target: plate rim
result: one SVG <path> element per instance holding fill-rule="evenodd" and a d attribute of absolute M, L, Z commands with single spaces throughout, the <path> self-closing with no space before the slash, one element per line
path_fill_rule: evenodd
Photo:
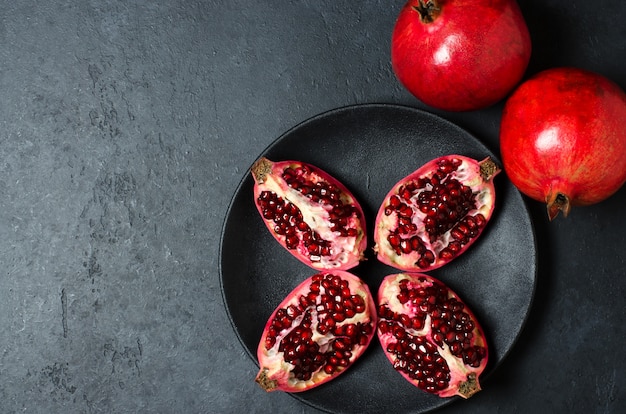
<path fill-rule="evenodd" d="M 329 109 L 311 116 L 293 125 L 275 138 L 256 156 L 255 160 L 267 153 L 293 132 L 310 123 L 344 112 L 372 109 L 390 109 L 429 117 L 461 131 L 470 136 L 479 144 L 496 157 L 496 161 L 501 165 L 498 154 L 486 145 L 483 141 L 461 126 L 439 115 L 424 109 L 402 104 L 392 103 L 363 103 L 361 104 L 352 104 Z M 536 296 L 539 258 L 536 228 L 527 201 L 518 189 L 514 188 L 514 195 L 520 200 L 524 215 L 530 226 L 528 231 L 532 241 L 533 261 L 528 266 L 532 268 L 529 273 L 533 274 L 529 300 L 518 330 L 514 335 L 510 346 L 503 352 L 501 356 L 482 377 L 485 382 L 489 380 L 508 357 L 517 344 L 528 322 Z M 218 249 L 218 268 L 220 289 L 222 300 L 230 325 L 243 349 L 257 367 L 259 366 L 255 353 L 249 349 L 238 330 L 229 307 L 224 287 L 223 251 L 224 245 L 224 237 L 236 199 L 250 174 L 252 163 L 246 170 L 233 191 L 227 208 L 223 218 Z M 297 393 L 285 393 L 300 402 L 323 412 L 334 413 L 327 409 L 307 400 Z M 457 401 L 459 397 L 447 398 L 442 404 L 423 411 L 419 411 L 419 414 L 424 414 L 434 411 Z"/>

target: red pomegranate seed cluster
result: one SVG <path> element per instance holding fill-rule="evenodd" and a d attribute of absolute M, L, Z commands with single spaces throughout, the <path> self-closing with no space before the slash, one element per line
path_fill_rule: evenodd
<path fill-rule="evenodd" d="M 358 233 L 356 229 L 349 227 L 349 219 L 358 214 L 357 209 L 351 204 L 344 202 L 341 197 L 342 191 L 336 186 L 325 181 L 313 181 L 308 178 L 311 174 L 308 166 L 300 166 L 295 168 L 286 168 L 283 172 L 282 177 L 289 186 L 306 196 L 312 201 L 329 206 L 329 218 L 331 225 L 331 230 L 335 232 L 339 232 L 341 236 L 346 237 L 350 236 L 355 237 Z"/>
<path fill-rule="evenodd" d="M 285 237 L 285 246 L 289 249 L 295 249 L 299 246 L 301 240 L 312 261 L 318 260 L 322 257 L 331 255 L 331 242 L 322 238 L 319 233 L 311 229 L 309 225 L 303 220 L 303 214 L 296 205 L 284 199 L 271 191 L 262 191 L 256 201 L 261 208 L 263 217 L 274 222 L 273 230 L 277 234 Z M 312 201 L 327 206 L 330 224 L 330 230 L 344 237 L 355 237 L 359 234 L 357 229 L 349 226 L 351 217 L 359 215 L 358 210 L 352 205 L 341 200 L 341 190 L 332 184 L 323 181 L 313 182 L 305 178 L 310 173 L 306 166 L 294 168 L 286 168 L 283 172 L 283 178 L 288 184 L 292 188 L 307 196 Z"/>
<path fill-rule="evenodd" d="M 431 243 L 439 237 L 452 229 L 457 229 L 455 241 L 438 255 L 443 258 L 448 258 L 457 254 L 470 238 L 476 237 L 477 233 L 464 230 L 477 225 L 484 226 L 485 218 L 475 219 L 467 216 L 467 213 L 476 207 L 475 196 L 470 187 L 463 184 L 451 175 L 462 164 L 461 160 L 441 160 L 438 165 L 438 171 L 428 177 L 423 177 L 402 186 L 398 189 L 397 195 L 392 196 L 384 211 L 387 216 L 395 212 L 398 220 L 397 228 L 388 235 L 387 240 L 391 246 L 398 255 L 418 252 L 419 258 L 415 263 L 421 268 L 426 268 L 435 261 L 435 254 L 427 248 L 420 237 L 416 233 L 419 227 L 413 222 L 414 206 L 426 215 L 423 220 L 425 230 Z"/>
<path fill-rule="evenodd" d="M 484 227 L 487 221 L 481 213 L 474 216 L 465 216 L 451 231 L 451 235 L 454 240 L 450 241 L 448 245 L 439 252 L 439 258 L 450 259 L 459 253 L 463 246 L 467 244 L 472 239 L 478 236 L 480 229 Z"/>
<path fill-rule="evenodd" d="M 427 314 L 431 316 L 431 337 L 433 342 L 440 346 L 446 344 L 453 355 L 462 359 L 465 364 L 472 367 L 478 367 L 486 354 L 486 348 L 472 344 L 474 324 L 469 314 L 464 311 L 464 304 L 453 297 L 449 298 L 446 286 L 434 284 L 428 287 L 410 288 L 407 280 L 400 281 L 400 291 L 396 298 L 403 304 L 410 303 L 418 313 L 412 318 L 404 314 L 395 313 L 385 305 L 381 305 L 378 310 L 380 319 L 379 328 L 383 334 L 392 333 L 398 341 L 389 345 L 387 351 L 396 355 L 396 368 L 405 372 L 418 381 L 418 386 L 431 392 L 446 388 L 449 380 L 449 369 L 445 360 L 437 351 L 435 346 L 429 343 L 422 337 L 409 334 L 407 330 L 419 331 L 423 329 Z"/>
<path fill-rule="evenodd" d="M 413 379 L 418 381 L 418 386 L 428 392 L 434 393 L 446 388 L 450 380 L 450 372 L 446 360 L 437 352 L 437 348 L 423 337 L 415 336 L 407 333 L 405 329 L 394 322 L 382 321 L 379 325 L 380 329 L 383 334 L 392 333 L 396 339 L 396 343 L 390 343 L 387 348 L 387 352 L 395 354 L 396 358 L 393 366 L 396 370 L 404 372 Z"/>
<path fill-rule="evenodd" d="M 262 191 L 257 200 L 262 210 L 263 217 L 274 222 L 273 230 L 276 234 L 285 236 L 285 246 L 289 249 L 296 249 L 302 240 L 311 257 L 330 256 L 330 242 L 321 238 L 317 232 L 311 229 L 307 223 L 303 221 L 303 216 L 299 208 L 294 204 L 284 200 L 275 193 L 270 191 Z"/>
<path fill-rule="evenodd" d="M 348 367 L 354 346 L 367 344 L 369 334 L 373 332 L 374 327 L 370 324 L 352 323 L 342 324 L 346 320 L 366 311 L 366 305 L 362 297 L 351 293 L 347 281 L 336 275 L 328 273 L 315 275 L 308 291 L 298 298 L 298 305 L 293 304 L 277 311 L 266 336 L 265 347 L 268 351 L 275 345 L 278 337 L 287 329 L 293 329 L 284 336 L 277 349 L 284 354 L 285 361 L 295 365 L 292 372 L 296 379 L 305 381 L 311 378 L 312 374 L 321 368 L 328 374 L 333 374 L 337 369 Z M 333 339 L 322 348 L 313 335 L 327 335 Z"/>

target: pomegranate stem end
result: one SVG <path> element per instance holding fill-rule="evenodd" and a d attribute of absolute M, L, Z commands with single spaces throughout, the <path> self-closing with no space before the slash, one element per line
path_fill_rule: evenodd
<path fill-rule="evenodd" d="M 459 384 L 458 389 L 458 394 L 462 397 L 466 399 L 470 398 L 472 396 L 481 390 L 480 383 L 479 385 L 477 374 L 472 372 L 473 373 L 468 374 L 466 381 Z"/>
<path fill-rule="evenodd" d="M 480 169 L 480 174 L 484 181 L 487 182 L 494 178 L 501 170 L 491 158 L 487 157 L 479 163 Z"/>
<path fill-rule="evenodd" d="M 265 182 L 267 176 L 271 174 L 273 163 L 268 158 L 262 157 L 254 163 L 251 168 L 251 172 L 255 181 L 261 184 Z"/>
<path fill-rule="evenodd" d="M 564 217 L 568 216 L 571 206 L 568 195 L 558 192 L 554 193 L 550 193 L 547 198 L 547 211 L 550 222 L 558 216 L 559 212 L 562 212 Z"/>
<path fill-rule="evenodd" d="M 270 392 L 276 390 L 278 386 L 278 381 L 271 379 L 268 375 L 268 368 L 262 368 L 258 374 L 255 380 L 265 391 Z"/>
<path fill-rule="evenodd" d="M 437 0 L 419 0 L 418 5 L 412 7 L 419 15 L 421 22 L 427 24 L 432 23 L 439 15 L 441 11 Z"/>

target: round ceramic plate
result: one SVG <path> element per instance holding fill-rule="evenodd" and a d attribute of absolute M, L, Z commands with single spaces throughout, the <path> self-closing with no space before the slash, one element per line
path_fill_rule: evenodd
<path fill-rule="evenodd" d="M 455 125 L 430 113 L 403 106 L 370 104 L 346 107 L 321 114 L 298 125 L 281 136 L 261 154 L 272 160 L 301 160 L 320 167 L 345 184 L 359 200 L 365 212 L 370 246 L 373 239 L 373 221 L 384 196 L 395 183 L 431 159 L 448 154 L 459 154 L 479 159 L 494 155 L 474 137 Z M 497 203 L 494 215 L 480 239 L 461 256 L 431 274 L 448 284 L 474 311 L 488 337 L 490 352 L 489 364 L 482 378 L 483 392 L 489 392 L 488 378 L 515 343 L 526 320 L 535 290 L 536 268 L 536 245 L 532 224 L 522 197 L 502 173 L 496 179 Z M 248 173 L 237 188 L 225 219 L 220 249 L 221 286 L 224 300 L 233 327 L 249 355 L 255 362 L 257 344 L 270 314 L 288 293 L 303 280 L 317 272 L 302 264 L 274 240 L 260 218 L 253 202 L 253 179 Z M 393 369 L 375 338 L 364 355 L 344 373 L 331 382 L 293 396 L 305 403 L 330 413 L 423 413 L 459 399 L 455 397 L 444 399 L 428 394 L 410 384 Z M 366 261 L 350 271 L 368 283 L 374 296 L 383 277 L 398 271 L 379 263 L 369 248 Z"/>

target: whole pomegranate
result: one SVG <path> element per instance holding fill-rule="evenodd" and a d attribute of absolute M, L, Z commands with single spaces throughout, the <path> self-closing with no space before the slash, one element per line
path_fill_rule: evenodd
<path fill-rule="evenodd" d="M 385 354 L 399 373 L 412 384 L 428 392 L 443 397 L 458 395 L 468 398 L 480 390 L 479 377 L 487 365 L 488 357 L 488 349 L 484 334 L 474 315 L 455 293 L 442 282 L 425 274 L 417 273 L 399 273 L 385 277 L 378 291 L 378 313 L 379 319 L 377 333 Z"/>
<path fill-rule="evenodd" d="M 268 229 L 277 241 L 302 262 L 315 269 L 349 269 L 359 264 L 367 244 L 364 215 L 360 204 L 345 186 L 327 173 L 316 167 L 300 161 L 289 161 L 273 162 L 262 156 L 250 169 L 255 182 L 254 190 L 255 204 Z"/>
<path fill-rule="evenodd" d="M 401 10 L 393 30 L 391 48 L 391 60 L 393 69 L 400 82 L 414 95 L 424 103 L 435 108 L 451 111 L 466 111 L 487 107 L 501 100 L 518 84 L 526 70 L 531 54 L 531 42 L 527 26 L 515 0 L 409 0 Z"/>
<path fill-rule="evenodd" d="M 460 255 L 479 237 L 492 215 L 495 204 L 495 188 L 492 179 L 501 171 L 489 157 L 480 162 L 468 157 L 459 155 L 448 155 L 432 160 L 395 184 L 386 196 L 377 214 L 374 236 L 378 261 L 401 270 L 425 271 L 439 268 Z"/>
<path fill-rule="evenodd" d="M 537 74 L 519 86 L 506 102 L 501 120 L 500 141 L 503 166 L 514 185 L 523 193 L 536 200 L 547 203 L 548 216 L 552 221 L 561 211 L 566 217 L 572 205 L 588 205 L 600 202 L 616 192 L 626 180 L 626 95 L 615 83 L 596 73 L 576 68 L 564 67 L 545 70 Z"/>
<path fill-rule="evenodd" d="M 301 392 L 320 385 L 333 379 L 343 372 L 360 357 L 368 346 L 375 332 L 377 318 L 375 304 L 368 287 L 356 276 L 345 271 L 335 270 L 319 273 L 305 280 L 298 286 L 279 304 L 270 317 L 263 332 L 257 351 L 260 368 L 255 381 L 266 391 L 282 390 L 288 392 Z"/>

